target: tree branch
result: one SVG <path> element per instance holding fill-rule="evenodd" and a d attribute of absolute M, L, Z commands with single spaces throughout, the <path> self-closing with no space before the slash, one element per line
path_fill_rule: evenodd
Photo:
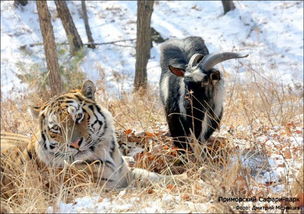
<path fill-rule="evenodd" d="M 93 43 L 84 43 L 83 45 L 89 46 L 92 45 L 109 45 L 111 44 L 123 47 L 132 47 L 134 46 L 119 45 L 115 43 L 117 43 L 130 41 L 134 41 L 137 39 L 126 39 L 124 40 L 118 40 L 109 42 Z M 43 46 L 43 43 L 31 43 L 33 44 L 23 45 L 18 48 L 22 49 L 25 49 L 26 47 Z M 69 45 L 69 43 L 67 42 L 63 42 L 61 43 L 57 43 L 58 46 L 63 45 Z"/>

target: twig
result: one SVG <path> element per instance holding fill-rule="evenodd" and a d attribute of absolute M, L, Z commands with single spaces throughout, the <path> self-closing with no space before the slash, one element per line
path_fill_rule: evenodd
<path fill-rule="evenodd" d="M 94 43 L 92 44 L 99 45 L 114 44 L 116 43 L 130 41 L 134 41 L 137 39 L 127 39 L 123 40 L 118 40 L 110 42 L 96 43 Z"/>
<path fill-rule="evenodd" d="M 107 45 L 111 44 L 118 45 L 115 43 L 124 42 L 130 41 L 134 41 L 137 39 L 127 39 L 123 40 L 118 40 L 109 42 L 95 43 L 85 43 L 83 44 L 87 46 L 94 45 Z M 23 49 L 25 49 L 28 45 L 28 47 L 41 46 L 44 44 L 42 43 L 31 43 L 33 44 L 23 45 L 18 48 Z M 61 42 L 63 43 L 59 43 L 56 45 L 67 45 L 70 43 L 66 42 Z M 117 46 L 126 47 L 132 47 L 134 46 L 119 45 Z"/>

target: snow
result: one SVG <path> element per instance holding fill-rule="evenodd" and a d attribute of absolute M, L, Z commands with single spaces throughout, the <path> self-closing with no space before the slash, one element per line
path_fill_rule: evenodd
<path fill-rule="evenodd" d="M 240 152 L 242 153 L 240 157 L 243 167 L 250 169 L 252 175 L 257 183 L 264 184 L 269 183 L 273 183 L 275 184 L 280 183 L 282 177 L 288 175 L 290 169 L 299 170 L 303 164 L 303 137 L 302 130 L 298 133 L 300 127 L 295 127 L 291 129 L 292 134 L 286 135 L 282 134 L 285 132 L 285 127 L 279 126 L 274 126 L 264 134 L 260 136 L 255 139 L 255 147 L 263 149 L 260 151 L 255 151 L 249 150 L 249 152 Z M 241 151 L 246 151 L 247 147 L 249 146 L 247 141 L 245 144 L 238 139 L 236 139 L 234 144 L 238 145 Z M 278 193 L 284 191 L 284 185 L 274 185 L 270 187 L 272 192 L 276 192 Z M 292 175 L 288 177 L 290 183 L 294 179 Z"/>
<path fill-rule="evenodd" d="M 141 200 L 137 197 L 131 197 L 123 199 L 119 197 L 112 199 L 107 198 L 103 198 L 99 196 L 85 197 L 77 198 L 74 203 L 65 203 L 61 202 L 56 209 L 50 206 L 47 210 L 47 213 L 109 213 L 127 212 L 146 213 L 163 213 L 167 212 L 172 213 L 188 213 L 190 209 L 199 212 L 203 211 L 208 209 L 209 203 L 195 203 L 188 201 L 185 203 L 184 207 L 179 207 L 182 200 L 180 196 L 165 194 L 160 198 L 146 198 L 144 205 L 146 206 L 142 207 L 137 203 Z M 176 209 L 168 210 L 161 206 L 162 202 L 163 203 L 167 204 L 171 204 Z M 124 190 L 118 194 L 120 195 L 125 191 Z"/>
<path fill-rule="evenodd" d="M 242 81 L 251 81 L 254 79 L 247 73 L 250 69 L 259 77 L 273 78 L 277 82 L 292 86 L 302 84 L 303 76 L 303 2 L 260 1 L 260 2 L 249 1 L 235 2 L 237 9 L 226 14 L 222 15 L 222 6 L 220 1 L 182 1 L 178 3 L 174 2 L 159 1 L 155 3 L 152 18 L 152 26 L 165 38 L 181 38 L 194 35 L 203 37 L 210 52 L 223 51 L 237 51 L 251 54 L 247 59 L 229 60 L 217 66 L 231 75 L 227 82 L 236 78 Z M 29 47 L 22 51 L 18 47 L 25 45 L 42 42 L 42 38 L 39 28 L 39 22 L 35 2 L 30 2 L 26 7 L 15 8 L 12 2 L 1 2 L 1 90 L 4 97 L 15 93 L 26 92 L 27 84 L 22 84 L 16 76 L 20 71 L 20 63 L 29 68 L 36 63 L 45 65 L 43 47 L 41 46 Z M 131 91 L 133 82 L 135 66 L 135 41 L 128 41 L 113 45 L 101 45 L 94 50 L 88 49 L 80 67 L 86 74 L 88 79 L 95 81 L 104 78 L 105 90 L 111 94 L 120 96 L 122 92 Z M 136 38 L 136 1 L 108 1 L 102 2 L 88 1 L 87 6 L 89 21 L 95 42 L 109 42 L 117 40 L 126 40 Z M 148 63 L 148 82 L 153 87 L 157 87 L 160 75 L 159 56 L 159 44 L 154 44 L 151 53 L 151 58 Z M 83 41 L 87 42 L 83 20 L 80 15 L 81 7 L 81 1 L 67 2 L 76 26 Z M 56 15 L 56 8 L 54 2 L 48 2 L 49 8 L 51 12 L 55 37 L 58 43 L 66 41 L 65 33 L 60 20 Z M 114 77 L 120 74 L 120 80 Z M 104 73 L 100 74 L 101 67 Z"/>
<path fill-rule="evenodd" d="M 189 36 L 201 36 L 205 41 L 210 52 L 225 51 L 235 51 L 251 54 L 245 59 L 227 61 L 217 66 L 227 74 L 226 83 L 235 79 L 241 81 L 256 81 L 249 72 L 251 72 L 259 78 L 273 79 L 280 83 L 293 87 L 303 84 L 303 1 L 235 1 L 237 9 L 223 15 L 221 1 L 157 1 L 154 6 L 154 11 L 152 17 L 152 27 L 158 31 L 164 38 L 181 38 Z M 21 51 L 20 46 L 43 42 L 35 3 L 30 0 L 26 7 L 15 8 L 12 1 L 1 2 L 1 93 L 3 97 L 25 93 L 29 87 L 18 79 L 17 74 L 23 73 L 18 65 L 22 64 L 24 68 L 29 69 L 34 64 L 41 64 L 45 66 L 43 46 L 27 47 Z M 87 78 L 96 82 L 100 79 L 103 84 L 96 87 L 104 87 L 107 93 L 119 96 L 124 92 L 132 90 L 135 68 L 135 41 L 127 41 L 112 45 L 101 45 L 94 49 L 87 49 L 83 60 L 80 65 L 81 70 L 86 73 Z M 136 1 L 86 1 L 89 21 L 95 42 L 109 42 L 119 40 L 128 40 L 136 38 Z M 101 198 L 97 196 L 78 198 L 75 203 L 59 203 L 58 207 L 49 207 L 47 212 L 71 213 L 88 212 L 126 212 L 130 211 L 142 213 L 167 212 L 159 205 L 164 201 L 168 203 L 177 203 L 182 199 L 178 196 L 164 194 L 162 198 L 147 200 L 145 207 L 137 207 L 138 197 L 120 198 L 124 195 L 123 191 L 117 198 Z M 300 151 L 292 153 L 291 159 L 286 159 L 279 153 L 271 155 L 267 160 L 269 165 L 267 170 L 256 177 L 257 183 L 277 182 L 282 175 L 286 175 L 286 169 L 279 165 L 288 164 L 289 168 L 298 169 L 303 161 Z M 303 146 L 303 139 L 302 132 L 292 136 L 281 136 L 280 132 L 284 127 L 273 127 L 266 134 L 258 137 L 255 142 L 269 149 L 280 145 L 282 141 L 288 145 L 282 152 Z M 151 52 L 151 57 L 147 65 L 149 85 L 157 88 L 160 75 L 159 56 L 159 44 L 154 43 Z M 75 24 L 84 43 L 88 42 L 81 14 L 81 1 L 68 1 L 68 6 L 72 14 Z M 56 8 L 54 2 L 49 1 L 48 5 L 51 12 L 55 37 L 58 43 L 66 42 L 66 36 L 60 20 L 56 16 Z M 241 157 L 245 167 L 254 168 L 261 163 L 255 159 L 251 160 Z M 187 202 L 189 208 L 198 207 L 197 211 L 206 210 L 207 203 L 202 204 Z M 244 149 L 249 146 L 247 140 L 236 138 L 234 143 Z M 277 192 L 282 191 L 282 184 L 271 188 Z M 250 127 L 240 127 L 240 131 L 250 131 Z M 224 134 L 228 131 L 223 126 L 220 133 Z M 298 157 L 295 162 L 294 156 Z"/>

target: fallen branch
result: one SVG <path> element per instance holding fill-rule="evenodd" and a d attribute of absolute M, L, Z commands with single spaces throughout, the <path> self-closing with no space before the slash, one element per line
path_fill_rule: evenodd
<path fill-rule="evenodd" d="M 123 47 L 132 47 L 134 46 L 119 45 L 115 43 L 117 43 L 130 41 L 134 41 L 137 39 L 127 39 L 123 40 L 118 40 L 109 42 L 95 43 L 88 43 L 82 44 L 87 46 L 96 45 L 107 45 L 112 44 L 117 45 Z M 23 45 L 18 48 L 22 49 L 25 49 L 27 47 L 42 46 L 44 44 L 42 43 L 31 43 L 33 44 Z M 57 43 L 57 46 L 64 45 L 69 45 L 69 43 L 67 42 L 63 42 L 61 43 Z"/>
<path fill-rule="evenodd" d="M 137 39 L 128 39 L 124 40 L 118 40 L 110 42 L 96 43 L 94 43 L 92 44 L 99 45 L 114 44 L 116 43 L 130 41 L 134 41 Z"/>

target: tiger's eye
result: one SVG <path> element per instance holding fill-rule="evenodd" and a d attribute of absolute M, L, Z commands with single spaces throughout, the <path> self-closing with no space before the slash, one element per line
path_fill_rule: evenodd
<path fill-rule="evenodd" d="M 76 119 L 81 119 L 82 118 L 82 114 L 80 113 L 78 113 L 76 117 Z"/>
<path fill-rule="evenodd" d="M 55 133 L 60 133 L 60 127 L 57 125 L 55 125 L 49 130 Z"/>
<path fill-rule="evenodd" d="M 83 114 L 81 113 L 79 113 L 75 116 L 76 122 L 80 123 L 78 122 L 81 122 L 82 117 L 83 119 Z"/>

